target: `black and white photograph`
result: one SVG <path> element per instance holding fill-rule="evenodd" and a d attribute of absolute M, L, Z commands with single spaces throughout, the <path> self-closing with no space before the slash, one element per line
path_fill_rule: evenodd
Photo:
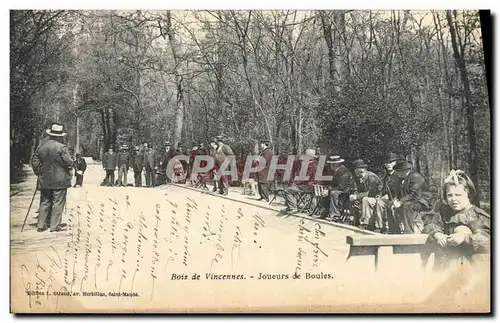
<path fill-rule="evenodd" d="M 131 9 L 9 9 L 10 149 L 10 312 L 18 314 L 53 313 L 323 313 L 348 314 L 491 313 L 491 307 L 492 121 L 491 13 L 487 10 L 349 10 Z"/>

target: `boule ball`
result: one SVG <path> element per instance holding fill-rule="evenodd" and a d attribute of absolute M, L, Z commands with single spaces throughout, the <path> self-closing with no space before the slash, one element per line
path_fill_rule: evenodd
<path fill-rule="evenodd" d="M 471 234 L 472 234 L 472 233 L 471 229 L 466 226 L 462 225 L 455 227 L 454 233 Z"/>

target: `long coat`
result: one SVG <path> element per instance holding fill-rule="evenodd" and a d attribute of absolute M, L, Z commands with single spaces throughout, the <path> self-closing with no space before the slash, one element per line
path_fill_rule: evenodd
<path fill-rule="evenodd" d="M 398 176 L 396 171 L 392 171 L 394 172 L 391 174 L 386 173 L 383 179 L 383 188 L 381 193 L 379 194 L 382 196 L 387 195 L 389 198 L 391 200 L 397 197 L 401 182 L 401 178 Z"/>
<path fill-rule="evenodd" d="M 361 181 L 357 183 L 357 199 L 361 199 L 364 197 L 376 197 L 381 191 L 383 187 L 383 184 L 380 178 L 375 174 L 373 172 L 367 171 L 364 177 Z"/>
<path fill-rule="evenodd" d="M 32 159 L 32 167 L 38 170 L 41 189 L 63 189 L 71 187 L 71 172 L 73 161 L 65 145 L 57 141 L 50 139 L 36 151 Z"/>
<path fill-rule="evenodd" d="M 273 179 L 268 179 L 268 175 L 272 158 L 274 154 L 273 155 L 273 151 L 269 148 L 267 148 L 262 151 L 260 155 L 264 158 L 266 162 L 265 166 L 262 170 L 258 172 L 258 182 L 261 183 L 269 183 L 273 181 Z"/>
<path fill-rule="evenodd" d="M 430 208 L 432 204 L 432 194 L 428 190 L 428 186 L 423 176 L 418 173 L 419 172 L 411 171 L 402 179 L 400 187 L 401 187 L 398 197 L 401 199 L 401 202 L 415 201 L 421 204 L 427 208 Z"/>
<path fill-rule="evenodd" d="M 119 153 L 117 158 L 118 162 L 118 167 L 125 165 L 127 169 L 129 168 L 130 164 L 130 154 L 127 152 L 121 152 Z"/>
<path fill-rule="evenodd" d="M 111 153 L 110 152 L 106 152 L 103 157 L 102 165 L 105 170 L 113 170 L 116 168 L 117 164 L 117 155 L 115 152 Z"/>
<path fill-rule="evenodd" d="M 157 154 L 155 150 L 151 148 L 148 149 L 148 150 L 144 152 L 144 158 L 143 165 L 145 166 L 149 165 L 149 166 L 152 170 L 157 164 L 156 158 Z"/>
<path fill-rule="evenodd" d="M 139 152 L 134 152 L 133 159 L 133 169 L 135 173 L 139 173 L 142 171 L 144 158 L 143 159 L 143 155 Z"/>

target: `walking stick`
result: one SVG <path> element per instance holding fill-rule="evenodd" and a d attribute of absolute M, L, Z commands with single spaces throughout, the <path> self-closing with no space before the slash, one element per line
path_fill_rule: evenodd
<path fill-rule="evenodd" d="M 26 223 L 27 219 L 35 197 L 38 190 L 38 181 L 37 179 L 37 184 L 35 190 L 35 191 L 32 198 L 27 212 L 22 226 L 21 231 L 22 232 Z"/>

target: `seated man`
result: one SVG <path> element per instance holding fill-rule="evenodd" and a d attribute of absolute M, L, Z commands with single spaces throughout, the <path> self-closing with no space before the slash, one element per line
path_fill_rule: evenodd
<path fill-rule="evenodd" d="M 397 234 L 401 233 L 399 227 L 399 222 L 396 221 L 393 215 L 393 207 L 392 203 L 397 194 L 397 192 L 401 180 L 394 169 L 394 167 L 397 161 L 402 160 L 397 154 L 389 153 L 384 162 L 385 174 L 383 178 L 383 188 L 380 194 L 374 198 L 373 197 L 369 197 L 364 200 L 362 206 L 363 211 L 370 220 L 370 229 L 384 233 L 388 232 Z M 386 220 L 387 221 L 388 229 L 386 226 Z"/>
<path fill-rule="evenodd" d="M 302 167 L 298 170 L 292 171 L 291 185 L 285 190 L 284 194 L 285 200 L 285 204 L 286 208 L 281 211 L 282 212 L 288 214 L 286 215 L 298 213 L 297 197 L 304 191 L 311 190 L 315 176 L 317 165 L 316 159 L 314 159 L 315 155 L 315 149 L 306 149 L 305 156 L 306 159 L 303 160 Z M 307 169 L 306 174 L 307 180 L 296 180 L 294 179 L 300 175 L 300 169 L 305 166 L 306 161 L 307 163 Z"/>
<path fill-rule="evenodd" d="M 356 191 L 348 197 L 352 204 L 356 219 L 358 217 L 360 227 L 367 229 L 374 229 L 374 227 L 370 225 L 370 215 L 363 206 L 368 204 L 368 198 L 375 197 L 380 194 L 383 186 L 381 179 L 375 174 L 367 170 L 368 165 L 361 159 L 353 161 L 354 172 L 356 180 Z"/>
<path fill-rule="evenodd" d="M 323 192 L 324 197 L 321 202 L 328 211 L 328 215 L 321 216 L 321 218 L 326 218 L 330 220 L 340 217 L 340 198 L 342 194 L 347 195 L 352 190 L 354 190 L 354 184 L 351 172 L 349 171 L 347 167 L 343 165 L 344 159 L 340 158 L 340 156 L 330 156 L 326 163 L 330 165 L 333 178 L 328 189 Z"/>
<path fill-rule="evenodd" d="M 412 171 L 412 163 L 405 161 L 396 162 L 395 169 L 402 180 L 401 183 L 397 198 L 393 203 L 396 214 L 403 226 L 403 230 L 405 234 L 417 234 L 422 232 L 424 225 L 420 212 L 430 210 L 432 203 L 432 196 L 428 189 L 427 183 L 422 175 L 415 171 Z"/>

